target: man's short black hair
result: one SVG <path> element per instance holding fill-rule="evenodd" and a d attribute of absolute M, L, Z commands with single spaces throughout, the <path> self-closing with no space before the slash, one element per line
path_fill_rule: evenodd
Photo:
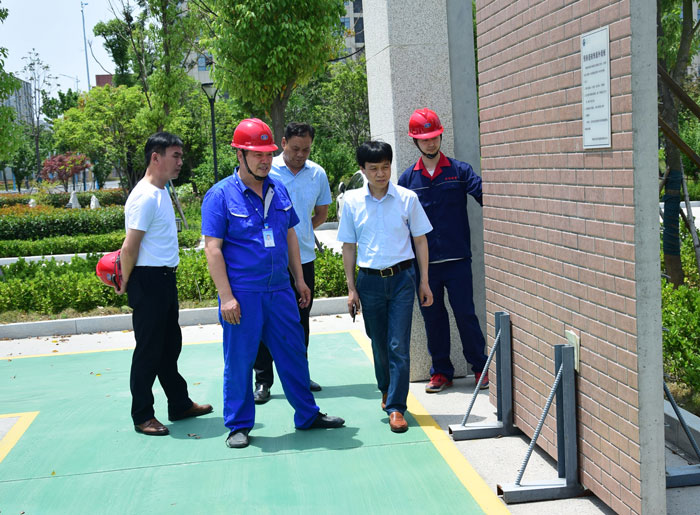
<path fill-rule="evenodd" d="M 291 122 L 286 126 L 284 136 L 287 141 L 292 137 L 296 136 L 299 137 L 304 137 L 308 134 L 311 138 L 312 142 L 315 136 L 315 129 L 310 124 Z"/>
<path fill-rule="evenodd" d="M 357 162 L 361 168 L 365 168 L 365 164 L 368 162 L 373 163 L 380 163 L 387 160 L 391 163 L 392 161 L 393 153 L 391 145 L 382 141 L 367 141 L 357 148 L 356 155 Z"/>
<path fill-rule="evenodd" d="M 165 155 L 166 149 L 173 146 L 183 147 L 183 141 L 177 136 L 167 132 L 159 132 L 150 136 L 147 141 L 145 147 L 145 159 L 146 167 L 150 166 L 151 153 L 156 152 L 161 155 Z"/>

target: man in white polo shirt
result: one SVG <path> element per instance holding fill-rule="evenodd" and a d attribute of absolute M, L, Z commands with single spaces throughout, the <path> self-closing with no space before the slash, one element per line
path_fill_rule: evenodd
<path fill-rule="evenodd" d="M 168 181 L 178 177 L 182 164 L 182 141 L 175 135 L 160 131 L 149 138 L 145 147 L 146 173 L 131 192 L 125 205 L 126 236 L 121 249 L 122 284 L 117 293 L 127 293 L 129 306 L 133 309 L 132 317 L 136 346 L 133 353 L 130 380 L 132 399 L 131 414 L 136 432 L 154 436 L 168 435 L 170 430 L 155 418 L 152 386 L 157 376 L 168 400 L 168 418 L 172 421 L 206 414 L 212 411 L 211 404 L 200 405 L 189 399 L 186 380 L 178 373 L 177 362 L 182 346 L 182 336 L 178 320 L 179 312 L 176 271 L 179 260 L 179 249 L 174 212 L 171 200 L 165 187 Z"/>
<path fill-rule="evenodd" d="M 348 289 L 348 309 L 352 316 L 362 308 L 366 333 L 371 339 L 377 383 L 382 395 L 382 407 L 389 415 L 389 424 L 392 432 L 401 433 L 409 428 L 404 416 L 409 388 L 409 358 L 411 325 L 416 279 L 414 265 L 414 255 L 417 260 L 420 273 L 418 293 L 421 306 L 431 306 L 433 298 L 428 282 L 428 248 L 426 235 L 433 229 L 415 192 L 391 183 L 392 148 L 387 142 L 369 141 L 357 148 L 357 162 L 368 180 L 364 188 L 347 191 L 337 237 L 343 244 L 343 260 Z M 360 267 L 356 282 L 354 277 L 356 264 Z M 412 248 L 411 239 L 415 247 L 415 255 Z"/>
<path fill-rule="evenodd" d="M 299 308 L 300 321 L 305 333 L 305 345 L 308 350 L 310 332 L 309 321 L 314 294 L 315 280 L 314 261 L 316 257 L 314 230 L 326 220 L 331 199 L 331 193 L 326 173 L 320 165 L 308 159 L 315 134 L 313 125 L 293 122 L 286 126 L 282 144 L 283 152 L 274 158 L 269 176 L 283 183 L 290 195 L 293 205 L 300 222 L 294 227 L 299 243 L 304 281 L 311 291 L 311 302 L 304 308 Z M 270 398 L 270 391 L 274 378 L 272 357 L 267 347 L 261 342 L 254 367 L 255 375 L 255 386 L 254 399 L 256 404 L 265 404 Z M 321 386 L 311 379 L 310 384 L 311 391 L 321 391 Z"/>

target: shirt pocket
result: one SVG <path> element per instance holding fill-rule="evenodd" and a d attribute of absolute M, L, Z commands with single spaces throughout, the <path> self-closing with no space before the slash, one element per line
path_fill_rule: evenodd
<path fill-rule="evenodd" d="M 255 231 L 256 222 L 254 217 L 257 215 L 253 209 L 246 205 L 241 203 L 228 203 L 227 208 L 228 234 L 231 239 L 248 238 L 252 236 Z"/>
<path fill-rule="evenodd" d="M 451 205 L 456 204 L 463 204 L 466 200 L 464 188 L 462 183 L 455 181 L 443 182 L 439 187 L 440 195 L 440 200 Z"/>

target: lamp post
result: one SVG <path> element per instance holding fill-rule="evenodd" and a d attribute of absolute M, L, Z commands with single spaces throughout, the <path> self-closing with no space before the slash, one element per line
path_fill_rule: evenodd
<path fill-rule="evenodd" d="M 218 183 L 218 169 L 217 156 L 216 141 L 215 118 L 215 111 L 214 107 L 215 99 L 218 90 L 212 82 L 211 82 L 201 84 L 202 89 L 205 93 L 209 101 L 211 115 L 212 137 L 213 163 L 214 169 L 214 182 Z"/>

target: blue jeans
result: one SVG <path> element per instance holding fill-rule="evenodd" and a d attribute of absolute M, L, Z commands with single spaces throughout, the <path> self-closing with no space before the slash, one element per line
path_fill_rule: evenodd
<path fill-rule="evenodd" d="M 403 414 L 406 410 L 406 401 L 409 389 L 410 339 L 413 306 L 415 294 L 415 273 L 412 267 L 391 277 L 383 277 L 359 271 L 356 283 L 361 303 L 366 333 L 371 340 L 374 362 L 375 374 L 379 390 L 387 394 L 386 413 L 399 412 Z"/>
<path fill-rule="evenodd" d="M 454 373 L 454 367 L 450 359 L 450 330 L 448 314 L 444 300 L 444 289 L 447 291 L 459 333 L 464 357 L 472 366 L 472 371 L 481 373 L 487 360 L 485 352 L 485 342 L 474 307 L 471 265 L 471 259 L 465 259 L 429 264 L 429 285 L 433 294 L 434 301 L 432 305 L 421 309 L 425 324 L 428 349 L 432 359 L 431 375 L 439 373 L 452 380 Z"/>

